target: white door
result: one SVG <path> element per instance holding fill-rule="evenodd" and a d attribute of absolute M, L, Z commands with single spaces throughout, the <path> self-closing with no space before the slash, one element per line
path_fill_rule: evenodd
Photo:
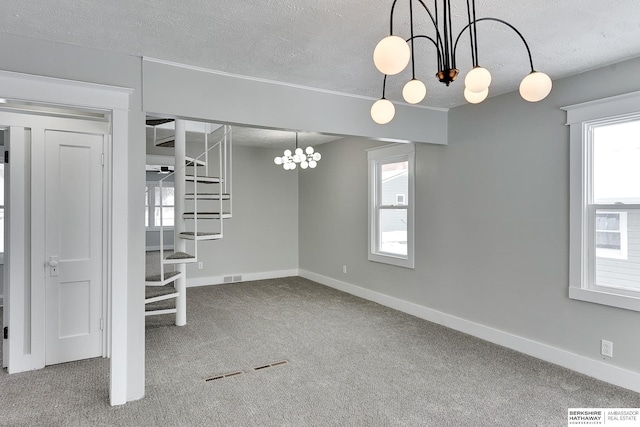
<path fill-rule="evenodd" d="M 101 356 L 103 352 L 102 318 L 103 308 L 103 190 L 102 157 L 105 135 L 72 132 L 47 129 L 44 133 L 45 157 L 45 225 L 46 347 L 46 365 Z"/>

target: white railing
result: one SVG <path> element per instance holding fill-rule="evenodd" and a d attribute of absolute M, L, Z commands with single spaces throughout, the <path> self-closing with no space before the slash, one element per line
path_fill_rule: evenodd
<path fill-rule="evenodd" d="M 194 252 L 193 256 L 197 259 L 198 239 L 198 176 L 198 162 L 204 162 L 205 175 L 200 175 L 200 178 L 210 177 L 210 173 L 209 152 L 217 148 L 218 160 L 218 170 L 220 173 L 218 185 L 218 201 L 220 233 L 220 238 L 223 238 L 224 224 L 224 210 L 223 208 L 225 199 L 224 195 L 231 193 L 232 150 L 231 146 L 232 140 L 232 130 L 231 126 L 224 125 L 224 133 L 219 140 L 209 147 L 209 135 L 205 130 L 205 151 L 196 158 L 187 160 L 183 165 L 177 166 L 180 168 L 193 167 L 193 198 L 194 208 L 193 219 L 194 223 L 193 227 L 194 237 Z M 159 207 L 160 211 L 160 279 L 161 283 L 165 280 L 164 231 L 164 207 L 162 195 L 165 182 L 176 174 L 175 170 L 157 182 L 160 194 L 160 205 L 154 204 L 153 209 Z M 185 195 L 176 195 L 174 192 L 174 206 L 178 203 L 185 203 Z M 232 200 L 229 196 L 229 214 L 232 214 Z M 176 218 L 173 219 L 175 224 Z"/>

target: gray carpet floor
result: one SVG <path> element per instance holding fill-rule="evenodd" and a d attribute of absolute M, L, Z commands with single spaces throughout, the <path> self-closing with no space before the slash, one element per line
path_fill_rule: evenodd
<path fill-rule="evenodd" d="M 640 407 L 640 394 L 634 393 L 326 287 L 299 277 L 188 289 L 188 325 L 182 328 L 172 326 L 173 316 L 159 316 L 148 319 L 146 335 L 146 398 L 117 408 L 108 406 L 108 360 L 96 359 L 53 366 L 34 372 L 10 375 L 0 372 L 0 426 L 106 426 L 110 425 L 141 426 L 567 426 L 567 407 Z M 240 371 L 244 373 L 211 381 L 204 379 Z M 258 370 L 254 368 L 285 360 L 289 363 Z"/>

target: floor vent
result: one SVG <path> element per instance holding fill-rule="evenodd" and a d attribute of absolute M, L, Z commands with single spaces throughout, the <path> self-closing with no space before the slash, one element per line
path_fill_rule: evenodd
<path fill-rule="evenodd" d="M 205 379 L 206 382 L 223 379 L 226 378 L 241 375 L 245 373 L 242 371 L 235 371 L 237 372 L 232 372 L 212 377 L 206 378 Z"/>
<path fill-rule="evenodd" d="M 261 370 L 277 366 L 285 364 L 289 363 L 288 362 L 287 360 L 283 360 L 275 362 L 269 364 L 263 365 L 256 367 L 253 368 L 255 372 L 256 371 Z"/>

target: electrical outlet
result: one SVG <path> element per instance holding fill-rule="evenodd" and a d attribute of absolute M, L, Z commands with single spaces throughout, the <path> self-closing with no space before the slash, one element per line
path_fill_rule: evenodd
<path fill-rule="evenodd" d="M 613 357 L 613 343 L 610 341 L 604 340 L 601 340 L 601 354 L 604 356 Z"/>
<path fill-rule="evenodd" d="M 201 269 L 199 270 L 203 269 L 203 262 L 198 262 L 198 269 Z"/>
<path fill-rule="evenodd" d="M 342 267 L 343 274 L 347 274 L 347 267 L 348 266 L 344 265 Z"/>

